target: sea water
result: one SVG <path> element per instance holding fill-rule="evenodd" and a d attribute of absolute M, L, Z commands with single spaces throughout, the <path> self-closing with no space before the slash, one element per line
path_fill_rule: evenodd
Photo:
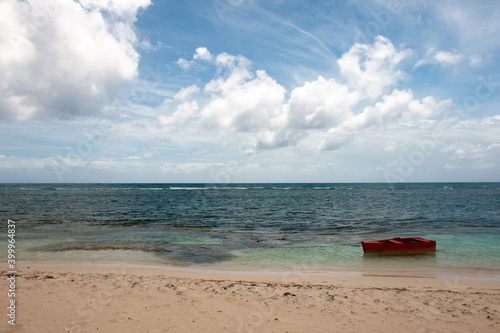
<path fill-rule="evenodd" d="M 0 242 L 0 253 L 5 254 L 7 247 L 7 220 L 16 221 L 17 260 L 65 260 L 74 262 L 107 261 L 224 269 L 265 270 L 318 270 L 395 268 L 400 269 L 500 269 L 500 183 L 409 183 L 405 184 L 6 184 L 0 185 L 0 230 L 5 236 Z M 438 241 L 436 254 L 382 257 L 364 256 L 359 242 L 393 237 L 423 237 Z"/>

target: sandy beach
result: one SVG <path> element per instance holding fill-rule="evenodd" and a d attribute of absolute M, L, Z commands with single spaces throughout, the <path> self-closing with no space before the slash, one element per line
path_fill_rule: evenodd
<path fill-rule="evenodd" d="M 8 324 L 7 308 L 9 300 L 2 297 L 3 319 L 0 328 L 1 332 L 358 332 L 365 330 L 380 332 L 497 332 L 500 328 L 500 282 L 494 281 L 431 278 L 409 272 L 364 272 L 358 276 L 316 274 L 303 272 L 267 273 L 219 272 L 152 267 L 113 265 L 62 265 L 31 264 L 19 266 L 16 281 L 16 326 Z M 0 289 L 6 292 L 9 288 L 4 270 Z"/>

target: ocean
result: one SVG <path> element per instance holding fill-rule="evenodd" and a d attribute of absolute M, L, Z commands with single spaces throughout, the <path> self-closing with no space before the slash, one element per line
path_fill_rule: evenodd
<path fill-rule="evenodd" d="M 460 269 L 490 271 L 500 270 L 500 183 L 496 183 L 300 184 L 4 184 L 0 185 L 0 231 L 5 235 L 0 242 L 0 254 L 7 258 L 7 223 L 9 219 L 16 222 L 16 255 L 18 260 L 30 261 L 105 262 L 192 267 L 207 269 L 324 271 L 378 269 Z M 437 240 L 436 254 L 381 257 L 364 256 L 359 242 L 388 238 L 414 236 Z"/>

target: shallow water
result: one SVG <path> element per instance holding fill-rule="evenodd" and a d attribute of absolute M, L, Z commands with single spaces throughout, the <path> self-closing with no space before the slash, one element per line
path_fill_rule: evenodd
<path fill-rule="evenodd" d="M 181 266 L 196 265 L 203 267 L 247 269 L 288 269 L 293 268 L 326 269 L 427 268 L 467 268 L 500 269 L 500 183 L 426 184 L 116 184 L 16 184 L 0 185 L 2 232 L 6 233 L 7 219 L 16 220 L 18 259 L 46 260 L 59 259 L 75 261 L 102 260 L 138 262 Z M 363 257 L 360 241 L 406 236 L 418 236 L 437 240 L 437 252 L 433 255 L 378 257 Z M 5 254 L 7 243 L 2 241 L 0 251 Z"/>

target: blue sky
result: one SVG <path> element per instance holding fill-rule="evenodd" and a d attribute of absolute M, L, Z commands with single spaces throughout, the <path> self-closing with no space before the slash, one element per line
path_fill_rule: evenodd
<path fill-rule="evenodd" d="M 93 0 L 5 1 L 0 1 L 0 127 L 0 182 L 400 182 L 423 181 L 500 181 L 500 79 L 499 60 L 500 5 L 495 1 L 299 1 L 219 0 L 209 1 Z"/>

